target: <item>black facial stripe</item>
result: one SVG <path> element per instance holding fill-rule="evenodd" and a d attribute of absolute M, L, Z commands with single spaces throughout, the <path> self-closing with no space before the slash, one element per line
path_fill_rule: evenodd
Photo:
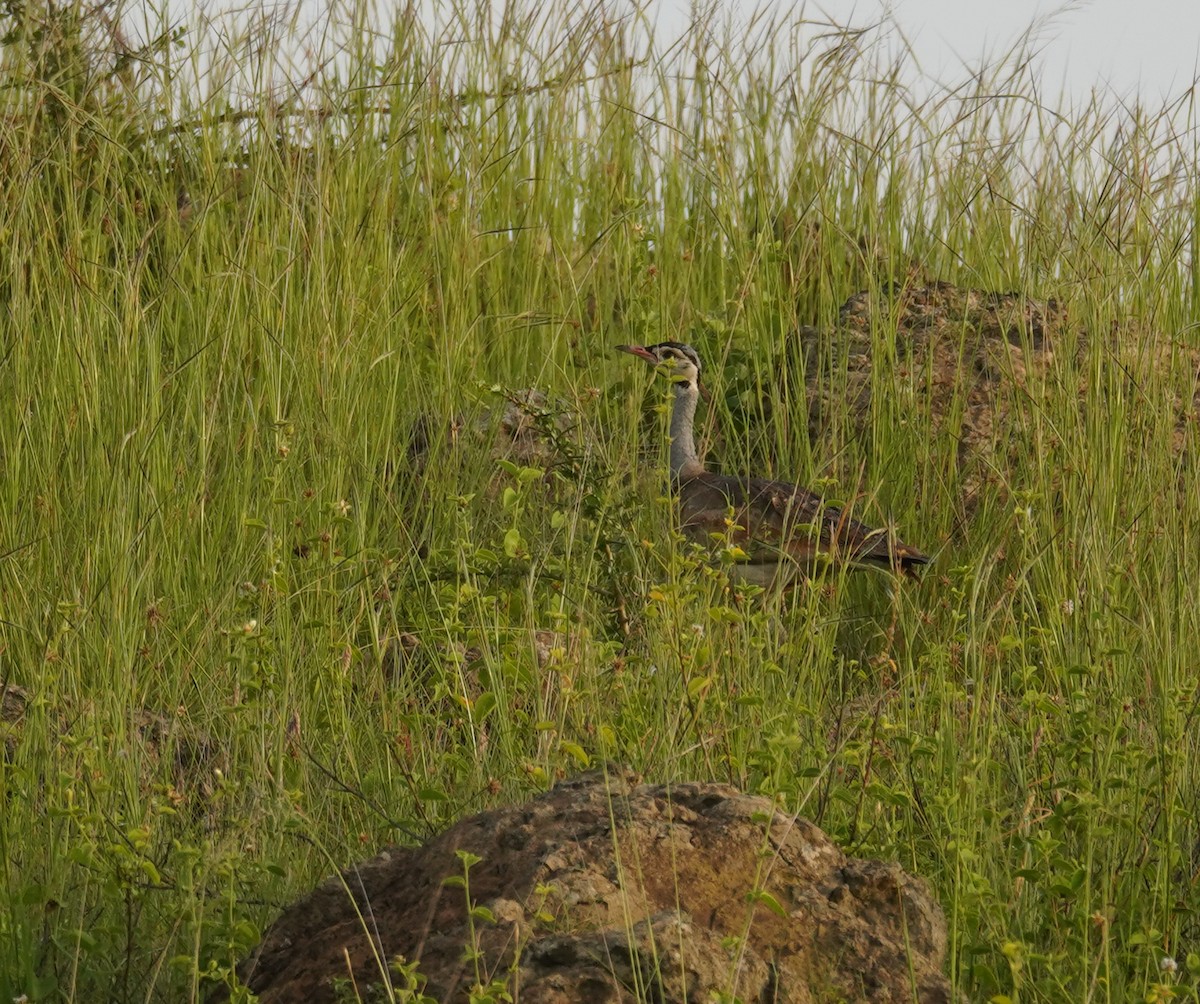
<path fill-rule="evenodd" d="M 647 350 L 658 356 L 661 361 L 672 360 L 684 361 L 695 367 L 698 372 L 702 369 L 701 363 L 694 349 L 690 346 L 682 343 L 670 341 L 665 341 L 652 345 L 646 346 Z"/>

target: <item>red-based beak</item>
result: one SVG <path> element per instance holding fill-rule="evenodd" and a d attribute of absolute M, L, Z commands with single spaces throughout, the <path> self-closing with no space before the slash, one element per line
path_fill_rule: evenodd
<path fill-rule="evenodd" d="M 659 361 L 655 355 L 642 346 L 628 345 L 616 345 L 616 349 L 636 356 L 656 366 Z"/>

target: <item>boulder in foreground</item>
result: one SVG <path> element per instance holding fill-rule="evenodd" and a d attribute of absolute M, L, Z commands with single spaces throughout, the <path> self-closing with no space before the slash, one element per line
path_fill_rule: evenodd
<path fill-rule="evenodd" d="M 954 999 L 941 971 L 947 939 L 942 911 L 923 882 L 891 864 L 847 858 L 815 825 L 776 811 L 770 801 L 715 782 L 640 786 L 633 775 L 616 769 L 570 779 L 524 805 L 494 810 L 463 820 L 421 848 L 395 848 L 323 884 L 280 916 L 240 975 L 264 1004 L 333 1002 L 347 991 L 363 1000 L 386 999 L 385 980 L 404 985 L 394 971 L 384 977 L 380 961 L 415 960 L 427 995 L 439 1001 L 464 1001 L 475 983 L 502 980 L 515 1001 L 531 1004 L 745 1001 L 806 1004 L 826 1000 L 936 1004 Z M 466 856 L 474 922 L 471 935 L 462 851 Z"/>

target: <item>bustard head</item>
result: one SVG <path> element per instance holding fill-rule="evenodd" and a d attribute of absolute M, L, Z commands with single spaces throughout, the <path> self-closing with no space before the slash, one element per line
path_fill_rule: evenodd
<path fill-rule="evenodd" d="M 656 366 L 661 365 L 665 367 L 677 389 L 684 391 L 699 387 L 701 363 L 696 351 L 689 345 L 671 341 L 667 341 L 647 346 L 625 345 L 616 346 L 617 349 L 637 356 Z"/>

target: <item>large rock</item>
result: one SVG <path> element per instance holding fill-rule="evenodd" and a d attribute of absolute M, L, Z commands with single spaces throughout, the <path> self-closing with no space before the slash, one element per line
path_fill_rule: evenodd
<path fill-rule="evenodd" d="M 472 985 L 499 978 L 523 1004 L 578 1004 L 651 1000 L 667 1004 L 724 1000 L 788 1002 L 845 1001 L 948 1003 L 953 997 L 941 970 L 947 941 L 942 912 L 924 883 L 892 864 L 848 858 L 813 824 L 776 811 L 770 801 L 721 784 L 638 785 L 633 775 L 617 770 L 587 774 L 558 785 L 526 805 L 491 811 L 463 820 L 422 848 L 396 848 L 321 885 L 280 917 L 240 974 L 264 1004 L 333 1002 L 338 982 L 370 1001 L 384 982 L 380 960 L 416 960 L 428 994 L 439 1001 L 464 1001 Z M 469 870 L 469 899 L 476 909 L 471 934 L 461 851 L 480 859 Z"/>
<path fill-rule="evenodd" d="M 447 443 L 453 447 L 466 444 L 486 449 L 493 460 L 509 460 L 520 465 L 548 467 L 568 460 L 570 451 L 566 447 L 577 439 L 576 417 L 561 402 L 553 401 L 540 389 L 529 387 L 513 390 L 496 391 L 502 400 L 486 409 L 472 422 L 460 416 L 453 417 L 446 425 L 444 432 Z M 407 458 L 409 471 L 418 476 L 424 473 L 435 436 L 437 420 L 427 414 L 420 414 L 415 419 L 409 432 Z"/>
<path fill-rule="evenodd" d="M 26 709 L 29 702 L 29 695 L 25 689 L 10 681 L 0 678 L 0 738 L 3 742 L 5 756 L 11 758 L 15 750 L 25 718 Z"/>
<path fill-rule="evenodd" d="M 1104 332 L 1087 332 L 1071 326 L 1065 310 L 1053 299 L 1042 301 L 1017 293 L 993 293 L 914 277 L 890 290 L 859 292 L 846 301 L 832 330 L 802 327 L 794 339 L 803 363 L 810 438 L 824 443 L 843 415 L 847 432 L 864 435 L 873 417 L 872 388 L 879 385 L 881 367 L 885 367 L 884 382 L 897 381 L 912 388 L 911 408 L 926 414 L 932 434 L 954 437 L 958 463 L 968 490 L 994 478 L 994 469 L 1008 467 L 1014 458 L 1006 454 L 1028 441 L 1021 428 L 1048 394 L 1062 393 L 1061 381 L 1074 370 L 1078 386 L 1064 388 L 1078 396 L 1081 408 L 1098 395 L 1091 383 L 1089 352 L 1101 344 L 1106 367 L 1126 377 L 1128 400 L 1171 416 L 1171 450 L 1181 452 L 1200 427 L 1200 349 L 1167 335 L 1126 325 Z"/>
<path fill-rule="evenodd" d="M 854 295 L 840 308 L 838 325 L 832 333 L 802 328 L 799 338 L 805 354 L 810 434 L 819 440 L 833 416 L 845 409 L 855 430 L 861 432 L 872 414 L 871 396 L 876 350 L 881 342 L 895 345 L 884 361 L 901 379 L 913 378 L 935 432 L 947 430 L 957 437 L 960 462 L 990 453 L 998 433 L 1007 426 L 1009 414 L 1015 404 L 1040 388 L 1053 361 L 1053 348 L 1066 323 L 1063 313 L 1054 300 L 1041 302 L 1013 293 L 988 293 L 941 282 L 898 285 L 891 298 L 869 290 Z M 894 337 L 881 339 L 876 330 L 881 328 Z M 834 376 L 844 368 L 844 382 Z"/>

